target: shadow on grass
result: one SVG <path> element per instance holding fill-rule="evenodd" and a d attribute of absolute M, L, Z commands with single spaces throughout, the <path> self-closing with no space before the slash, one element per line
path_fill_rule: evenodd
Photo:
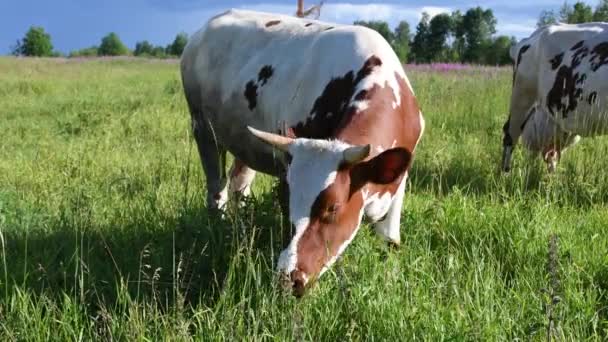
<path fill-rule="evenodd" d="M 455 189 L 459 189 L 468 194 L 479 195 L 486 195 L 490 193 L 494 193 L 504 185 L 504 189 L 509 196 L 521 191 L 534 191 L 539 189 L 543 176 L 542 169 L 534 165 L 525 166 L 521 176 L 503 173 L 499 170 L 498 165 L 494 168 L 488 168 L 487 164 L 481 165 L 479 160 L 462 158 L 451 160 L 447 163 L 437 166 L 422 162 L 414 163 L 411 173 L 412 188 L 418 190 L 429 191 L 439 195 L 447 195 Z"/>
<path fill-rule="evenodd" d="M 523 196 L 540 200 L 548 200 L 557 205 L 566 205 L 582 208 L 587 208 L 608 203 L 608 179 L 602 170 L 602 166 L 592 163 L 575 165 L 572 161 L 562 163 L 556 173 L 549 175 L 543 162 L 537 158 L 522 158 L 510 173 L 503 173 L 499 168 L 498 160 L 491 161 L 488 167 L 488 161 L 481 160 L 471 157 L 452 159 L 444 163 L 431 163 L 425 160 L 414 162 L 410 175 L 410 185 L 413 192 L 429 192 L 438 196 L 445 196 L 456 190 L 468 195 L 485 196 L 497 195 L 506 200 L 518 199 Z"/>
<path fill-rule="evenodd" d="M 109 308 L 119 304 L 125 289 L 131 299 L 159 305 L 163 309 L 176 305 L 212 304 L 221 293 L 230 268 L 243 268 L 243 261 L 233 262 L 236 254 L 257 253 L 270 269 L 290 232 L 281 228 L 281 213 L 275 190 L 248 201 L 239 209 L 232 208 L 224 218 L 209 213 L 197 203 L 188 203 L 177 215 L 168 217 L 145 208 L 138 210 L 134 216 L 117 218 L 102 227 L 95 226 L 82 219 L 61 216 L 45 229 L 34 229 L 27 232 L 17 229 L 4 233 L 9 291 L 15 286 L 55 298 L 68 294 L 87 304 L 92 310 L 101 305 Z M 268 284 L 272 281 L 273 271 L 260 273 L 263 283 Z M 0 293 L 4 293 L 4 272 L 0 276 Z"/>

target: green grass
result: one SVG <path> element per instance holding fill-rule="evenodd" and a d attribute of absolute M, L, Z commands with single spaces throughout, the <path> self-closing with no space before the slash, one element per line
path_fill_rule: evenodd
<path fill-rule="evenodd" d="M 283 240 L 279 207 L 273 192 L 275 182 L 271 177 L 257 177 L 253 197 L 243 209 L 232 210 L 224 221 L 207 215 L 204 206 L 204 182 L 175 63 L 140 61 L 105 61 L 75 62 L 2 58 L 0 62 L 0 341 L 97 340 L 415 340 L 546 340 L 549 336 L 573 341 L 608 339 L 608 174 L 605 170 L 608 141 L 602 138 L 588 139 L 566 153 L 556 175 L 548 176 L 542 163 L 517 150 L 511 175 L 498 173 L 501 144 L 501 128 L 508 110 L 511 77 L 509 69 L 483 70 L 450 73 L 408 72 L 428 124 L 414 163 L 402 216 L 402 247 L 390 249 L 366 225 L 337 264 L 301 301 L 280 290 L 274 268 Z M 551 236 L 557 237 L 557 247 L 549 248 Z"/>

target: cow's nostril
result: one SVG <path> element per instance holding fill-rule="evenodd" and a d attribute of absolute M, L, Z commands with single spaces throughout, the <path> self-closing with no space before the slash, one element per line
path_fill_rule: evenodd
<path fill-rule="evenodd" d="M 304 295 L 305 290 L 306 286 L 306 278 L 305 274 L 301 271 L 297 270 L 295 270 L 291 272 L 290 276 L 292 284 L 293 292 L 296 297 L 300 297 Z"/>
<path fill-rule="evenodd" d="M 299 298 L 303 296 L 305 291 L 305 285 L 303 281 L 299 280 L 295 280 L 293 283 L 293 293 L 295 296 Z"/>

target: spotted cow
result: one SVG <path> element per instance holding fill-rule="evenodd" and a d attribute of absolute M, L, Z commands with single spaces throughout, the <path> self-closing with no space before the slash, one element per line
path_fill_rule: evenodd
<path fill-rule="evenodd" d="M 424 122 L 411 86 L 399 60 L 387 42 L 376 32 L 361 26 L 346 26 L 280 15 L 241 10 L 231 10 L 211 19 L 206 26 L 192 36 L 182 55 L 181 71 L 185 94 L 191 114 L 193 130 L 206 178 L 208 208 L 220 208 L 226 203 L 229 192 L 248 193 L 256 171 L 277 176 L 285 189 L 281 203 L 293 227 L 293 237 L 279 257 L 277 269 L 298 296 L 336 260 L 353 239 L 365 214 L 375 225 L 375 231 L 391 243 L 400 244 L 400 217 L 406 181 L 416 147 L 423 133 Z M 234 155 L 235 161 L 227 178 L 225 167 L 226 151 Z"/>
<path fill-rule="evenodd" d="M 504 126 L 502 169 L 507 172 L 511 169 L 511 156 L 513 148 L 521 134 L 523 145 L 535 153 L 541 153 L 548 165 L 549 171 L 553 171 L 563 151 L 579 141 L 580 137 L 594 136 L 606 133 L 608 129 L 608 119 L 605 100 L 608 93 L 608 23 L 588 23 L 575 25 L 567 24 L 558 24 L 539 28 L 529 37 L 521 41 L 511 49 L 511 57 L 514 61 L 513 85 L 509 117 Z"/>

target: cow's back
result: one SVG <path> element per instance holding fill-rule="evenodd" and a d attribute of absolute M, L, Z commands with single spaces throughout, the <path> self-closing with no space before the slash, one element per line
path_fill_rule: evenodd
<path fill-rule="evenodd" d="M 247 125 L 271 132 L 278 132 L 280 128 L 296 126 L 311 116 L 315 102 L 333 79 L 340 78 L 350 72 L 356 75 L 371 55 L 382 59 L 382 72 L 390 76 L 390 81 L 396 83 L 395 73 L 407 80 L 400 63 L 390 46 L 377 32 L 361 26 L 339 25 L 281 15 L 239 10 L 231 10 L 211 19 L 206 26 L 191 37 L 182 56 L 182 76 L 189 101 L 201 105 L 200 109 L 212 123 L 220 140 L 234 153 L 256 168 L 256 158 L 262 153 L 270 155 L 270 149 L 251 137 L 246 130 Z M 362 81 L 359 86 L 369 85 Z"/>

